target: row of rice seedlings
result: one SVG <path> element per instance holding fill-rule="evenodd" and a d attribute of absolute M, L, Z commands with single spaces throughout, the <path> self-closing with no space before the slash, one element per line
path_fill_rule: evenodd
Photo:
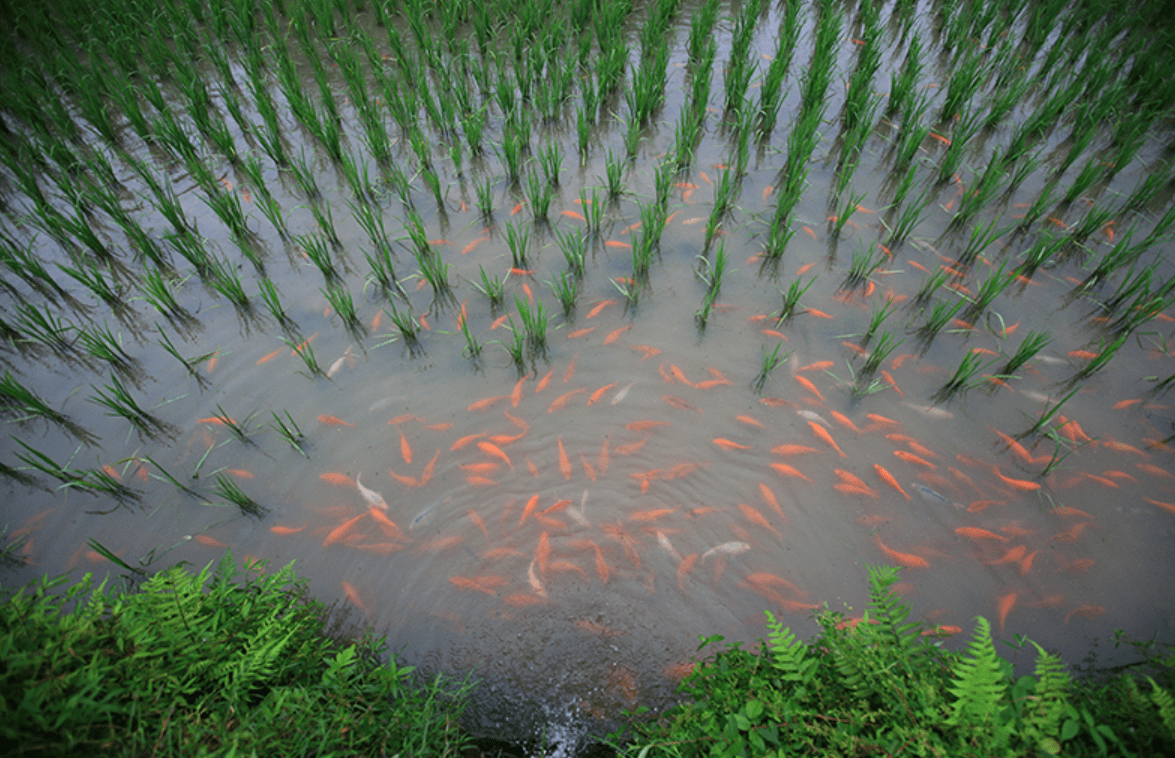
<path fill-rule="evenodd" d="M 800 301 L 803 296 L 814 284 L 818 277 L 814 277 L 805 285 L 800 277 L 791 281 L 786 292 L 781 290 L 782 304 L 780 312 L 776 317 L 776 326 L 780 325 L 803 312 Z"/>
<path fill-rule="evenodd" d="M 110 374 L 111 383 L 102 385 L 106 391 L 91 385 L 97 394 L 89 396 L 88 401 L 109 409 L 106 415 L 121 417 L 127 420 L 142 437 L 155 438 L 160 435 L 174 435 L 174 427 L 145 410 L 136 402 L 131 394 L 119 380 L 117 374 Z"/>
<path fill-rule="evenodd" d="M 84 470 L 70 468 L 72 459 L 63 466 L 57 463 L 50 457 L 14 437 L 13 439 L 27 451 L 28 455 L 18 452 L 14 454 L 28 467 L 40 471 L 61 482 L 59 489 L 78 489 L 95 496 L 108 496 L 122 503 L 141 500 L 141 493 L 128 487 L 102 469 Z"/>
<path fill-rule="evenodd" d="M 352 296 L 348 289 L 335 285 L 319 290 L 343 322 L 346 329 L 355 339 L 361 338 L 366 332 L 358 317 Z"/>
<path fill-rule="evenodd" d="M 997 149 L 992 154 L 987 167 L 983 173 L 963 194 L 957 214 L 952 218 L 950 225 L 957 229 L 972 219 L 983 208 L 987 207 L 1004 187 L 1005 169 Z"/>
<path fill-rule="evenodd" d="M 258 504 L 240 489 L 236 482 L 224 474 L 216 474 L 216 484 L 213 489 L 214 494 L 237 507 L 242 514 L 260 519 L 267 513 L 268 509 Z"/>
<path fill-rule="evenodd" d="M 848 222 L 853 213 L 857 210 L 861 201 L 865 199 L 867 193 L 862 193 L 858 195 L 850 195 L 848 200 L 835 216 L 830 218 L 829 222 L 831 229 L 831 234 L 834 239 L 839 237 L 844 227 Z"/>
<path fill-rule="evenodd" d="M 865 285 L 869 279 L 888 259 L 884 251 L 879 251 L 875 257 L 874 252 L 874 243 L 870 243 L 867 247 L 855 248 L 852 252 L 850 270 L 841 286 L 841 290 L 851 290 Z"/>
<path fill-rule="evenodd" d="M 736 18 L 732 37 L 730 57 L 724 70 L 725 111 L 729 114 L 739 114 L 744 106 L 745 94 L 755 69 L 748 59 L 750 44 L 756 25 L 759 3 L 754 0 L 750 0 L 742 4 L 739 14 Z"/>
<path fill-rule="evenodd" d="M 141 376 L 141 370 L 138 365 L 138 361 L 127 353 L 123 347 L 120 339 L 113 334 L 107 324 L 99 326 L 94 322 L 86 327 L 80 328 L 77 333 L 77 342 L 91 357 L 104 361 L 110 368 L 121 376 L 137 384 Z"/>
<path fill-rule="evenodd" d="M 949 401 L 956 395 L 984 385 L 988 383 L 988 377 L 980 376 L 981 372 L 993 363 L 996 359 L 982 360 L 982 354 L 974 351 L 968 351 L 953 374 L 932 396 L 935 404 Z"/>
<path fill-rule="evenodd" d="M 32 346 L 40 345 L 48 348 L 61 357 L 69 357 L 76 356 L 73 334 L 77 331 L 77 327 L 69 321 L 58 318 L 46 307 L 38 308 L 35 304 L 21 303 L 16 308 L 15 339 L 20 343 Z"/>
<path fill-rule="evenodd" d="M 698 277 L 707 285 L 702 307 L 695 314 L 695 319 L 700 329 L 705 329 L 711 309 L 721 288 L 728 264 L 729 259 L 725 249 L 725 244 L 722 240 L 716 249 L 713 262 L 703 256 L 699 256 Z"/>
<path fill-rule="evenodd" d="M 196 370 L 199 365 L 211 359 L 219 351 L 212 351 L 189 358 L 185 357 L 175 345 L 165 331 L 156 324 L 156 328 L 161 338 L 157 343 L 162 347 L 184 367 L 189 377 L 196 380 L 201 390 L 208 384 L 207 379 Z"/>
<path fill-rule="evenodd" d="M 528 305 L 527 301 L 515 295 L 515 303 L 525 335 L 529 355 L 532 359 L 541 358 L 546 358 L 548 348 L 547 339 L 548 317 L 545 306 L 541 300 L 536 300 L 533 306 Z"/>
<path fill-rule="evenodd" d="M 924 323 L 916 329 L 916 334 L 924 352 L 928 348 L 940 331 L 948 325 L 960 310 L 965 301 L 960 299 L 952 301 L 937 301 L 928 309 L 923 307 L 922 312 L 925 318 Z"/>
<path fill-rule="evenodd" d="M 16 414 L 16 421 L 23 423 L 35 418 L 42 418 L 59 426 L 78 440 L 88 445 L 96 444 L 97 440 L 96 436 L 60 412 L 50 406 L 34 391 L 23 385 L 13 377 L 10 371 L 6 369 L 3 380 L 0 380 L 0 404 L 7 412 Z"/>
<path fill-rule="evenodd" d="M 782 83 L 788 72 L 798 40 L 801 24 L 800 14 L 803 6 L 799 0 L 788 0 L 779 32 L 776 49 L 772 60 L 764 76 L 760 90 L 757 114 L 759 133 L 765 141 L 774 129 L 782 99 Z"/>
<path fill-rule="evenodd" d="M 574 313 L 579 292 L 578 278 L 573 274 L 569 276 L 567 272 L 559 272 L 558 278 L 548 283 L 561 306 L 564 317 L 567 321 L 571 321 Z"/>
<path fill-rule="evenodd" d="M 895 338 L 893 334 L 887 330 L 882 332 L 873 347 L 866 356 L 862 366 L 856 376 L 856 383 L 855 388 L 856 394 L 868 394 L 867 389 L 872 385 L 873 379 L 886 359 L 904 342 L 904 338 Z"/>

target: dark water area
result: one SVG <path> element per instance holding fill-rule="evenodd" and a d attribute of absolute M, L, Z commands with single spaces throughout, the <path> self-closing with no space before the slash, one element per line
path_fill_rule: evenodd
<path fill-rule="evenodd" d="M 1159 31 L 1069 5 L 1051 22 L 1040 8 L 909 3 L 870 5 L 715 5 L 711 86 L 694 102 L 703 68 L 690 53 L 691 26 L 704 7 L 680 2 L 653 40 L 665 39 L 663 98 L 642 126 L 634 87 L 648 69 L 641 33 L 660 18 L 651 4 L 616 5 L 624 74 L 615 94 L 596 97 L 609 37 L 595 10 L 578 32 L 576 2 L 539 12 L 523 64 L 510 40 L 538 5 L 489 7 L 493 42 L 479 51 L 477 8 L 456 2 L 451 17 L 416 4 L 337 9 L 289 3 L 240 11 L 178 8 L 127 55 L 148 67 L 131 75 L 115 43 L 76 22 L 58 39 L 18 35 L 6 41 L 3 181 L 5 410 L 11 436 L 0 444 L 6 542 L 27 563 L 3 578 L 12 587 L 47 572 L 119 574 L 94 542 L 133 565 L 206 564 L 224 553 L 296 567 L 319 599 L 347 604 L 420 668 L 481 681 L 467 716 L 471 732 L 568 755 L 623 723 L 626 711 L 667 706 L 702 637 L 752 644 L 765 634 L 765 607 L 804 637 L 821 607 L 857 618 L 868 602 L 866 565 L 902 565 L 901 594 L 927 623 L 969 632 L 980 614 L 1006 639 L 1023 633 L 1073 662 L 1120 629 L 1130 638 L 1172 642 L 1175 511 L 1171 265 L 1171 93 L 1147 79 L 1165 59 Z M 757 115 L 792 12 L 797 41 L 770 128 Z M 824 59 L 830 76 L 808 156 L 789 139 L 803 130 L 805 88 Z M 145 140 L 119 93 L 126 80 L 147 117 Z M 545 320 L 545 347 L 526 337 L 525 319 Z M 894 106 L 914 46 L 921 67 Z M 391 95 L 417 95 L 406 127 Z M 111 140 L 80 81 L 99 91 Z M 687 157 L 679 133 L 694 118 L 700 131 Z M 306 126 L 296 82 L 326 138 Z M 571 281 L 578 291 L 566 315 L 557 291 Z M 438 292 L 425 274 L 436 265 L 452 290 Z M 14 382 L 67 420 L 35 410 Z M 876 52 L 876 71 L 862 79 L 862 50 Z M 795 179 L 803 191 L 783 210 L 780 197 Z M 487 280 L 501 282 L 503 304 L 486 297 Z M 511 181 L 513 141 L 527 145 Z M 746 91 L 726 105 L 743 65 Z M 146 65 L 172 51 L 165 75 Z M 19 253 L 43 264 L 54 290 Z M 270 286 L 287 320 L 265 302 Z M 804 293 L 786 315 L 787 290 Z M 233 280 L 249 304 L 233 306 Z"/>

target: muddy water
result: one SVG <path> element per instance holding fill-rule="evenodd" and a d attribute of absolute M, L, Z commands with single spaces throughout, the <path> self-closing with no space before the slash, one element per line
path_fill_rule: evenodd
<path fill-rule="evenodd" d="M 177 261 L 181 303 L 195 318 L 181 327 L 135 299 L 121 321 L 61 277 L 89 311 L 58 311 L 78 323 L 108 321 L 142 368 L 135 400 L 170 425 L 168 434 L 148 440 L 86 399 L 110 381 L 108 370 L 44 353 L 8 351 L 6 361 L 18 378 L 101 439 L 87 447 L 41 422 L 12 427 L 17 439 L 77 469 L 107 466 L 143 497 L 129 506 L 78 492 L 4 484 L 8 531 L 22 530 L 27 567 L 8 576 L 10 585 L 44 572 L 112 570 L 86 543 L 93 538 L 131 563 L 209 562 L 224 553 L 296 566 L 320 599 L 348 604 L 412 662 L 483 680 L 469 717 L 488 734 L 546 731 L 567 744 L 615 725 L 623 710 L 666 704 L 701 636 L 751 642 L 764 634 L 764 607 L 807 634 L 817 607 L 859 616 L 866 604 L 866 564 L 904 564 L 902 594 L 927 622 L 966 629 L 982 614 L 1006 637 L 1023 632 L 1074 661 L 1112 631 L 1171 640 L 1175 618 L 1168 590 L 1175 493 L 1170 400 L 1148 390 L 1173 372 L 1170 317 L 1161 314 L 1134 333 L 1107 367 L 1074 386 L 1067 383 L 1102 343 L 1096 302 L 1072 296 L 1077 281 L 1132 223 L 1139 239 L 1162 213 L 1167 196 L 1091 235 L 1086 253 L 1055 261 L 1005 291 L 975 323 L 950 322 L 928 345 L 917 338 L 927 314 L 913 303 L 926 278 L 965 249 L 970 232 L 947 228 L 960 197 L 1033 103 L 1020 105 L 1007 125 L 981 134 L 952 181 L 934 184 L 946 146 L 929 138 L 916 157 L 918 183 L 934 197 L 922 221 L 860 288 L 843 289 L 854 250 L 884 241 L 893 194 L 888 121 L 877 124 L 849 186 L 861 205 L 837 237 L 829 220 L 849 196 L 833 197 L 839 123 L 824 125 L 782 264 L 765 268 L 760 260 L 791 119 L 799 104 L 797 73 L 811 56 L 812 19 L 805 21 L 778 127 L 750 159 L 731 212 L 709 248 L 704 243 L 716 179 L 733 159 L 734 137 L 711 112 L 692 167 L 677 178 L 649 287 L 630 308 L 615 283 L 633 274 L 629 248 L 688 87 L 683 49 L 692 7 L 676 21 L 663 122 L 650 126 L 625 174 L 625 195 L 607 207 L 571 319 L 563 317 L 549 284 L 566 266 L 551 229 L 580 230 L 579 190 L 602 185 L 608 150 L 623 153 L 623 128 L 604 118 L 582 163 L 577 157 L 573 110 L 565 124 L 535 129 L 532 147 L 559 144 L 565 158 L 547 223 L 531 224 L 531 210 L 492 154 L 459 170 L 437 150 L 446 203 L 440 208 L 417 177 L 412 194 L 434 248 L 451 269 L 456 302 L 435 303 L 408 250 L 403 205 L 387 189 L 377 201 L 389 234 L 402 238 L 396 268 L 422 329 L 420 355 L 406 350 L 368 273 L 369 239 L 347 208 L 354 195 L 319 146 L 283 115 L 284 138 L 312 165 L 342 245 L 332 250 L 365 332 L 352 336 L 326 302 L 323 277 L 294 243 L 285 244 L 249 198 L 247 178 L 209 151 L 222 187 L 242 199 L 270 280 L 328 377 L 311 375 L 256 297 L 254 315 L 242 315 Z M 1165 134 L 1154 134 L 1131 164 L 1023 234 L 1005 233 L 956 284 L 972 291 L 1004 259 L 1013 267 L 1041 233 L 1079 221 L 1089 204 L 1128 194 L 1164 157 Z M 250 296 L 260 280 L 179 164 L 134 142 L 129 149 L 169 180 L 212 249 L 236 266 Z M 980 350 L 993 374 L 1031 330 L 1051 332 L 1052 342 L 1005 384 L 987 383 L 935 405 L 934 397 L 968 351 Z M 542 301 L 551 315 L 546 354 L 529 360 L 521 378 L 505 350 L 515 299 Z M 891 298 L 896 306 L 881 328 L 902 340 L 869 392 L 853 392 L 871 312 Z M 512 268 L 505 224 L 531 228 L 528 271 L 507 278 L 507 309 L 495 310 L 475 287 L 479 266 L 501 278 Z M 1013 224 L 1049 178 L 1052 158 L 976 216 L 975 224 Z M 266 158 L 265 177 L 296 236 L 316 232 L 308 198 Z M 13 190 L 5 230 L 51 263 L 67 262 L 60 248 L 20 220 L 31 203 Z M 704 330 L 695 319 L 707 287 L 696 273 L 721 243 L 731 263 Z M 107 146 L 132 214 L 160 236 L 167 223 L 134 197 L 145 188 Z M 1019 454 L 999 434 L 1017 435 L 1074 387 L 1048 437 L 1028 434 Z M 252 519 L 214 493 L 217 473 L 229 477 L 267 512 Z M 814 282 L 795 318 L 777 324 L 782 292 L 795 277 Z M 114 225 L 94 223 L 122 256 L 128 285 L 142 273 Z M 217 352 L 197 367 L 200 383 L 156 344 L 167 333 L 187 358 Z M 780 10 L 771 8 L 757 27 L 755 51 L 773 53 Z M 891 34 L 874 87 L 883 90 L 907 43 Z M 722 106 L 721 63 L 729 54 L 731 26 L 723 19 L 710 104 Z M 270 427 L 275 412 L 305 432 L 304 457 Z M 921 89 L 938 98 L 949 67 L 931 54 Z M 485 175 L 493 182 L 495 210 L 488 220 L 477 212 L 475 184 Z M 350 149 L 365 162 L 356 115 L 346 106 L 342 118 Z M 463 355 L 461 315 L 485 350 L 476 362 Z M 781 343 L 781 362 L 754 391 L 763 356 Z M 1038 143 L 1046 157 L 1068 150 L 1060 127 Z M 839 114 L 847 72 L 829 90 L 828 118 Z M 856 51 L 846 29 L 837 70 L 850 72 Z M 213 418 L 223 411 L 248 431 L 244 442 Z M 6 441 L 2 460 L 17 468 L 22 447 Z M 1167 277 L 1166 242 L 1147 254 Z M 928 301 L 952 303 L 964 290 L 943 287 Z M 500 141 L 501 115 L 492 106 L 488 135 Z M 262 153 L 229 122 L 239 149 Z M 1061 179 L 1065 187 L 1084 165 L 1085 154 Z M 198 493 L 177 490 L 159 467 Z"/>

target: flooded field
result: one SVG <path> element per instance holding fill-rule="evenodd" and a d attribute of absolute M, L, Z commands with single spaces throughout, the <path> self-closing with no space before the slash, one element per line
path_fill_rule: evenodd
<path fill-rule="evenodd" d="M 751 642 L 764 635 L 764 607 L 805 635 L 819 607 L 860 617 L 869 563 L 904 566 L 901 593 L 927 623 L 956 631 L 983 614 L 1006 640 L 1022 633 L 1076 661 L 1119 628 L 1135 639 L 1175 640 L 1172 594 L 1175 481 L 1172 226 L 1172 87 L 1167 33 L 1150 8 L 1108 17 L 1087 4 L 611 2 L 191 2 L 166 6 L 107 0 L 56 19 L 30 11 L 5 40 L 0 114 L 3 404 L 10 434 L 0 446 L 9 587 L 46 572 L 128 573 L 110 560 L 146 568 L 234 556 L 296 566 L 320 599 L 349 606 L 414 664 L 481 680 L 469 727 L 485 735 L 539 734 L 568 749 L 617 725 L 624 711 L 665 706 L 703 636 Z"/>

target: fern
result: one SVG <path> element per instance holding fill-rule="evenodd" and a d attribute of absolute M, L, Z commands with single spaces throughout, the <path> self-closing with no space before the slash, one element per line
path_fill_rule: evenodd
<path fill-rule="evenodd" d="M 770 649 L 773 655 L 773 666 L 780 672 L 782 681 L 794 683 L 795 690 L 792 699 L 798 701 L 805 695 L 805 687 L 815 676 L 818 660 L 806 658 L 807 646 L 792 633 L 789 628 L 782 628 L 782 622 L 776 620 L 771 611 L 765 611 L 768 621 Z"/>
<path fill-rule="evenodd" d="M 1147 679 L 1152 687 L 1151 699 L 1158 709 L 1162 723 L 1167 733 L 1167 738 L 1175 744 L 1175 698 L 1167 691 L 1156 683 L 1149 675 Z"/>
<path fill-rule="evenodd" d="M 980 616 L 971 642 L 968 647 L 971 657 L 961 659 L 957 664 L 955 677 L 948 691 L 956 697 L 950 717 L 946 723 L 956 725 L 967 722 L 988 728 L 995 727 L 997 731 L 1007 731 L 1007 725 L 1000 723 L 999 710 L 1005 695 L 1006 681 L 990 635 L 990 626 L 986 619 Z"/>

